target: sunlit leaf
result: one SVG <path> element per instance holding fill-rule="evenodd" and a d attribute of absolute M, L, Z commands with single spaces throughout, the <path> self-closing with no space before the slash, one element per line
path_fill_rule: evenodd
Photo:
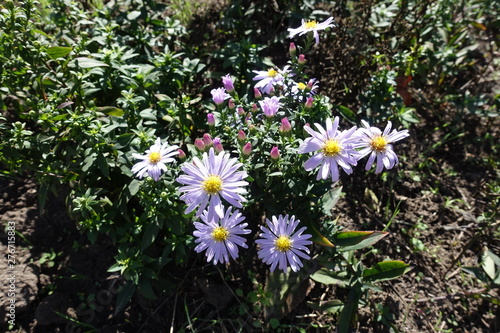
<path fill-rule="evenodd" d="M 469 23 L 471 24 L 471 25 L 476 28 L 484 31 L 488 29 L 487 28 L 484 24 L 477 22 L 473 22 L 475 21 Z"/>
<path fill-rule="evenodd" d="M 53 46 L 55 47 L 50 47 L 47 49 L 47 53 L 52 59 L 63 58 L 67 56 L 72 50 L 72 47 L 67 47 Z"/>
<path fill-rule="evenodd" d="M 110 116 L 122 117 L 124 113 L 125 112 L 121 109 L 113 106 L 104 106 L 102 107 L 98 107 L 97 110 Z"/>
<path fill-rule="evenodd" d="M 75 58 L 75 64 L 82 68 L 87 68 L 102 67 L 106 67 L 110 66 L 106 64 L 105 63 L 95 59 L 84 57 L 77 57 L 79 58 Z"/>
<path fill-rule="evenodd" d="M 311 223 L 307 223 L 307 233 L 310 233 L 312 236 L 311 241 L 312 241 L 320 245 L 328 247 L 334 247 L 334 244 L 333 244 L 314 227 Z"/>
<path fill-rule="evenodd" d="M 402 261 L 384 261 L 378 263 L 371 268 L 367 269 L 363 271 L 363 278 L 367 281 L 381 281 L 390 280 L 398 277 L 406 273 L 411 269 L 410 265 L 405 263 Z"/>
<path fill-rule="evenodd" d="M 339 232 L 334 235 L 333 242 L 337 247 L 342 247 L 342 250 L 347 251 L 361 249 L 372 245 L 384 237 L 387 236 L 388 232 L 374 231 L 342 231 L 344 232 Z"/>
<path fill-rule="evenodd" d="M 346 287 L 349 279 L 346 271 L 335 271 L 325 268 L 321 268 L 311 275 L 310 278 L 317 282 L 328 285 L 330 284 L 337 285 L 341 287 Z"/>
<path fill-rule="evenodd" d="M 487 247 L 485 247 L 484 252 L 482 258 L 481 266 L 486 274 L 493 280 L 495 279 L 496 275 L 495 258 L 498 262 L 498 257 L 491 252 L 489 251 Z"/>
<path fill-rule="evenodd" d="M 332 214 L 332 210 L 338 201 L 342 193 L 342 186 L 335 188 L 325 193 L 321 199 L 323 214 L 331 216 Z"/>

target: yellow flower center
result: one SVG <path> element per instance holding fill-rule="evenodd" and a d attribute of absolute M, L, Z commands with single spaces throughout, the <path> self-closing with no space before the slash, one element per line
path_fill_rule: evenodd
<path fill-rule="evenodd" d="M 298 83 L 297 84 L 297 88 L 300 90 L 304 90 L 306 88 L 306 84 L 305 84 L 301 82 L 300 82 Z"/>
<path fill-rule="evenodd" d="M 277 71 L 271 68 L 270 70 L 269 68 L 267 75 L 270 77 L 275 77 L 278 73 Z"/>
<path fill-rule="evenodd" d="M 229 234 L 228 230 L 221 226 L 218 226 L 212 231 L 211 235 L 213 240 L 214 240 L 217 242 L 222 242 L 226 240 L 229 236 Z"/>
<path fill-rule="evenodd" d="M 219 176 L 215 175 L 210 175 L 207 179 L 202 182 L 202 189 L 208 193 L 208 194 L 213 195 L 217 194 L 222 188 L 222 180 Z"/>
<path fill-rule="evenodd" d="M 304 28 L 307 29 L 314 29 L 317 25 L 317 21 L 315 20 L 311 20 L 313 21 L 308 21 L 304 24 Z"/>
<path fill-rule="evenodd" d="M 156 164 L 161 161 L 161 154 L 158 152 L 151 152 L 148 157 L 150 162 L 153 164 Z"/>
<path fill-rule="evenodd" d="M 381 136 L 376 136 L 378 137 L 373 138 L 370 144 L 373 149 L 379 152 L 384 151 L 386 146 L 388 143 L 387 139 L 385 137 Z"/>
<path fill-rule="evenodd" d="M 292 246 L 292 242 L 290 238 L 287 236 L 281 235 L 283 236 L 279 236 L 275 241 L 275 245 L 276 249 L 282 252 L 286 252 L 290 250 Z"/>
<path fill-rule="evenodd" d="M 327 156 L 333 156 L 338 154 L 341 152 L 342 148 L 337 140 L 328 139 L 325 143 L 322 150 L 323 150 L 323 153 Z"/>

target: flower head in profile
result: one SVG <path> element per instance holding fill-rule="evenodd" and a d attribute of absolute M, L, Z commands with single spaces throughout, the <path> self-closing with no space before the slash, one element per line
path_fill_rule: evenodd
<path fill-rule="evenodd" d="M 249 184 L 244 180 L 247 176 L 246 171 L 236 171 L 243 165 L 235 158 L 230 158 L 229 154 L 223 151 L 216 155 L 212 146 L 208 152 L 203 153 L 202 160 L 194 156 L 192 163 L 185 162 L 181 167 L 182 171 L 186 174 L 179 176 L 176 181 L 186 186 L 179 187 L 179 192 L 184 192 L 180 199 L 185 201 L 188 206 L 185 211 L 186 215 L 191 212 L 198 206 L 196 216 L 200 216 L 205 209 L 207 209 L 207 218 L 212 221 L 216 215 L 221 219 L 224 215 L 224 207 L 222 202 L 222 198 L 226 200 L 230 204 L 238 208 L 242 207 L 241 202 L 245 200 L 242 196 L 247 191 L 242 187 Z"/>
<path fill-rule="evenodd" d="M 253 72 L 257 74 L 253 79 L 254 81 L 258 81 L 254 87 L 267 94 L 271 94 L 274 89 L 274 85 L 282 86 L 284 82 L 285 77 L 288 75 L 292 75 L 289 70 L 289 66 L 285 66 L 282 70 L 271 68 L 266 71 L 258 71 L 254 70 Z"/>
<path fill-rule="evenodd" d="M 224 76 L 223 75 L 222 80 L 225 90 L 229 93 L 231 93 L 233 90 L 234 92 L 234 86 L 233 81 L 230 75 L 228 74 Z"/>
<path fill-rule="evenodd" d="M 289 28 L 288 31 L 290 32 L 289 37 L 290 39 L 296 35 L 300 36 L 309 32 L 313 32 L 313 35 L 317 45 L 319 42 L 319 36 L 318 31 L 326 29 L 330 27 L 334 27 L 333 20 L 332 16 L 323 22 L 319 23 L 315 20 L 308 21 L 302 20 L 301 26 L 297 28 Z"/>
<path fill-rule="evenodd" d="M 228 93 L 227 95 L 225 88 L 221 87 L 222 88 L 213 89 L 211 90 L 212 98 L 215 104 L 218 105 L 222 104 L 225 100 L 231 97 Z"/>
<path fill-rule="evenodd" d="M 280 98 L 276 96 L 272 96 L 274 97 L 267 97 L 260 101 L 259 102 L 260 105 L 266 117 L 270 118 L 275 116 L 279 109 L 280 105 Z"/>
<path fill-rule="evenodd" d="M 157 138 L 154 145 L 153 145 L 142 155 L 135 153 L 134 152 L 133 157 L 141 160 L 132 167 L 131 171 L 136 174 L 140 178 L 142 178 L 145 172 L 156 181 L 158 181 L 162 172 L 167 170 L 166 163 L 170 163 L 174 161 L 172 157 L 179 154 L 178 149 L 179 147 L 175 145 L 168 147 L 168 143 L 161 144 L 160 138 Z"/>
<path fill-rule="evenodd" d="M 310 234 L 301 234 L 307 229 L 304 226 L 297 231 L 295 231 L 300 221 L 293 217 L 279 215 L 278 217 L 272 215 L 272 220 L 266 219 L 268 228 L 261 226 L 262 233 L 260 235 L 261 239 L 255 241 L 261 246 L 257 256 L 266 264 L 271 265 L 270 269 L 272 273 L 278 265 L 279 270 L 286 272 L 288 265 L 295 272 L 299 270 L 303 265 L 300 259 L 310 259 L 309 254 L 309 249 L 305 247 L 313 243 L 308 239 L 312 237 Z"/>
<path fill-rule="evenodd" d="M 195 251 L 199 253 L 206 250 L 207 263 L 213 260 L 214 266 L 218 263 L 228 263 L 230 259 L 229 256 L 234 259 L 238 258 L 239 251 L 238 247 L 247 248 L 246 240 L 239 235 L 249 234 L 250 230 L 244 228 L 249 224 L 245 223 L 240 223 L 246 218 L 237 210 L 231 212 L 232 207 L 229 207 L 222 218 L 209 219 L 207 211 L 204 211 L 201 218 L 204 223 L 194 222 L 195 230 L 193 235 L 198 238 L 194 241 L 199 244 L 195 247 Z"/>
<path fill-rule="evenodd" d="M 356 139 L 356 127 L 343 131 L 338 130 L 339 117 L 335 117 L 333 123 L 330 117 L 326 121 L 326 131 L 320 124 L 314 124 L 319 132 L 315 131 L 310 127 L 305 125 L 304 129 L 312 136 L 304 140 L 297 151 L 301 154 L 312 152 L 316 153 L 304 163 L 305 170 L 310 171 L 321 165 L 320 169 L 317 176 L 317 180 L 322 179 L 326 179 L 330 176 L 333 181 L 338 181 L 340 176 L 339 173 L 339 165 L 348 175 L 353 172 L 352 166 L 357 164 L 355 147 L 354 143 Z"/>
<path fill-rule="evenodd" d="M 409 136 L 408 130 L 404 130 L 400 131 L 394 130 L 390 132 L 392 124 L 389 120 L 383 132 L 379 128 L 370 126 L 368 122 L 362 120 L 363 128 L 358 129 L 360 143 L 357 146 L 363 148 L 358 151 L 358 160 L 368 155 L 369 155 L 365 168 L 366 172 L 370 169 L 375 161 L 376 165 L 375 173 L 380 173 L 384 168 L 390 169 L 399 163 L 398 158 L 393 149 L 392 143 L 396 142 Z"/>

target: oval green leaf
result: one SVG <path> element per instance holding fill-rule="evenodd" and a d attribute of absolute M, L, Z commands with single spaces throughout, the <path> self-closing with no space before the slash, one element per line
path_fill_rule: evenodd
<path fill-rule="evenodd" d="M 365 281 L 381 281 L 390 280 L 398 277 L 406 273 L 411 269 L 411 265 L 407 264 L 402 261 L 385 261 L 377 263 L 373 268 L 366 269 L 363 273 L 363 277 Z"/>
<path fill-rule="evenodd" d="M 84 68 L 104 67 L 106 67 L 110 66 L 105 63 L 95 59 L 84 57 L 77 57 L 79 58 L 75 58 L 75 62 L 79 67 Z"/>
<path fill-rule="evenodd" d="M 372 245 L 384 237 L 388 234 L 388 232 L 374 231 L 346 231 L 342 232 L 339 232 L 335 234 L 333 241 L 335 245 L 342 248 L 341 250 L 347 251 L 361 249 Z"/>
<path fill-rule="evenodd" d="M 53 47 L 49 47 L 47 50 L 47 54 L 49 55 L 51 59 L 63 58 L 67 56 L 72 50 L 72 47 L 67 47 L 55 46 Z"/>

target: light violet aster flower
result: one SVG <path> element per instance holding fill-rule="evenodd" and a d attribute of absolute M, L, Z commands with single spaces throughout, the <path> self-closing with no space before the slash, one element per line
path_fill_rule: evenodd
<path fill-rule="evenodd" d="M 314 37 L 317 45 L 319 42 L 319 36 L 318 31 L 323 30 L 327 28 L 336 26 L 332 22 L 333 20 L 333 16 L 322 22 L 318 24 L 316 20 L 308 21 L 302 20 L 301 26 L 297 28 L 288 28 L 289 33 L 290 31 L 289 38 L 293 38 L 296 34 L 300 36 L 309 32 L 313 32 Z"/>
<path fill-rule="evenodd" d="M 303 265 L 300 258 L 305 259 L 310 259 L 308 254 L 309 250 L 306 246 L 313 243 L 308 239 L 312 237 L 310 234 L 301 234 L 306 230 L 306 226 L 301 228 L 295 232 L 296 227 L 300 221 L 293 217 L 279 215 L 278 217 L 272 215 L 272 220 L 266 219 L 268 228 L 261 226 L 262 233 L 260 235 L 261 239 L 254 241 L 259 244 L 261 249 L 258 252 L 258 256 L 266 264 L 271 265 L 270 269 L 272 273 L 277 266 L 285 273 L 289 265 L 294 272 L 299 270 Z"/>
<path fill-rule="evenodd" d="M 270 118 L 275 116 L 279 109 L 280 105 L 280 98 L 276 96 L 271 97 L 271 98 L 267 97 L 260 101 L 259 102 L 260 105 L 266 117 Z"/>
<path fill-rule="evenodd" d="M 238 247 L 247 248 L 246 241 L 241 235 L 250 233 L 250 230 L 244 228 L 249 224 L 245 223 L 241 223 L 245 218 L 237 209 L 232 214 L 229 206 L 222 219 L 209 220 L 207 210 L 200 216 L 204 223 L 194 222 L 194 225 L 197 230 L 192 233 L 197 238 L 195 242 L 200 244 L 195 247 L 195 251 L 199 253 L 206 250 L 207 263 L 213 260 L 214 266 L 218 263 L 228 263 L 230 259 L 229 256 L 235 260 L 238 256 L 239 251 Z"/>
<path fill-rule="evenodd" d="M 230 75 L 228 74 L 224 76 L 223 75 L 222 80 L 225 90 L 229 93 L 231 93 L 233 90 L 234 92 L 234 86 L 233 81 Z"/>
<path fill-rule="evenodd" d="M 289 66 L 285 66 L 282 70 L 271 68 L 266 71 L 258 71 L 254 70 L 253 72 L 257 74 L 253 79 L 254 81 L 258 81 L 254 87 L 269 95 L 274 89 L 274 84 L 279 86 L 283 85 L 284 78 L 288 75 L 292 76 L 289 69 Z"/>
<path fill-rule="evenodd" d="M 247 191 L 242 187 L 249 184 L 244 180 L 247 176 L 246 171 L 237 171 L 242 165 L 242 163 L 237 163 L 237 158 L 230 158 L 230 155 L 223 151 L 216 155 L 212 146 L 208 153 L 204 152 L 202 160 L 194 156 L 192 163 L 185 162 L 181 167 L 185 174 L 180 176 L 176 179 L 180 184 L 187 185 L 179 188 L 179 192 L 184 192 L 180 199 L 185 201 L 188 206 L 185 211 L 185 215 L 191 212 L 198 206 L 196 216 L 200 216 L 207 207 L 207 216 L 209 220 L 213 220 L 216 214 L 221 219 L 224 215 L 224 208 L 221 198 L 223 198 L 233 206 L 240 208 L 242 207 L 241 202 L 245 200 L 242 196 Z"/>
<path fill-rule="evenodd" d="M 213 89 L 211 90 L 212 98 L 215 104 L 218 105 L 222 104 L 224 101 L 225 100 L 231 97 L 228 93 L 227 95 L 225 88 L 221 87 L 222 88 Z"/>
<path fill-rule="evenodd" d="M 170 163 L 174 161 L 172 157 L 179 154 L 178 149 L 179 147 L 175 145 L 168 147 L 168 143 L 161 144 L 160 138 L 157 138 L 154 145 L 153 145 L 142 155 L 136 153 L 132 154 L 134 158 L 142 160 L 134 165 L 131 170 L 134 173 L 141 179 L 145 172 L 156 181 L 158 181 L 162 172 L 167 170 L 166 163 Z"/>
<path fill-rule="evenodd" d="M 348 175 L 353 172 L 352 166 L 357 165 L 357 154 L 354 143 L 357 138 L 356 133 L 356 127 L 343 131 L 338 130 L 339 117 L 335 117 L 333 123 L 330 117 L 326 121 L 326 131 L 320 124 L 314 124 L 319 132 L 314 131 L 311 127 L 305 125 L 304 129 L 312 136 L 304 140 L 299 147 L 298 152 L 301 154 L 312 152 L 317 152 L 305 162 L 304 167 L 306 171 L 310 171 L 321 165 L 320 169 L 317 176 L 317 180 L 322 179 L 326 179 L 330 176 L 334 182 L 339 180 L 339 165 Z"/>
<path fill-rule="evenodd" d="M 392 124 L 389 120 L 383 132 L 378 128 L 370 126 L 368 122 L 362 120 L 362 125 L 365 127 L 358 129 L 360 143 L 357 146 L 363 149 L 358 151 L 358 160 L 370 154 L 364 170 L 368 171 L 376 160 L 376 166 L 375 173 L 380 173 L 384 168 L 390 169 L 399 163 L 398 158 L 393 149 L 392 143 L 403 139 L 409 136 L 408 130 L 404 130 L 400 131 L 394 130 L 389 134 Z"/>

